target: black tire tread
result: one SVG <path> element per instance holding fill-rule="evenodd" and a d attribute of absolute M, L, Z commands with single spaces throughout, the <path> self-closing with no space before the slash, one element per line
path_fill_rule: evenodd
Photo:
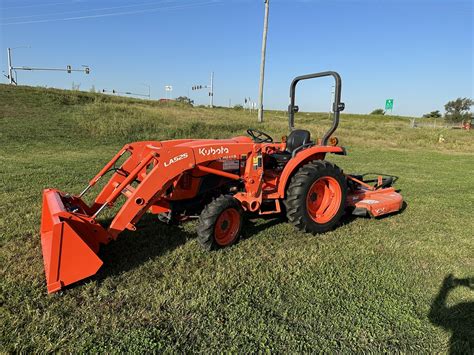
<path fill-rule="evenodd" d="M 213 199 L 210 203 L 205 206 L 200 215 L 196 229 L 198 235 L 197 240 L 205 250 L 209 251 L 223 248 L 215 242 L 214 231 L 215 224 L 220 214 L 225 210 L 229 208 L 236 208 L 242 217 L 243 211 L 240 202 L 230 195 L 222 195 Z M 240 237 L 240 229 L 239 232 L 233 244 L 237 243 Z M 242 221 L 241 226 L 242 228 Z"/>
<path fill-rule="evenodd" d="M 347 190 L 346 180 L 341 169 L 336 165 L 324 160 L 314 160 L 301 167 L 292 177 L 288 186 L 284 203 L 286 208 L 288 221 L 301 231 L 312 233 L 312 234 L 323 233 L 336 227 L 344 213 Z M 317 178 L 329 175 L 336 177 L 341 186 L 342 192 L 342 203 L 338 212 L 331 221 L 323 225 L 317 223 L 308 219 L 306 209 L 306 191 Z"/>

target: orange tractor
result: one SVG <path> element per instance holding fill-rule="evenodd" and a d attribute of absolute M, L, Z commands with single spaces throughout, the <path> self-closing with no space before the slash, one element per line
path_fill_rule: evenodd
<path fill-rule="evenodd" d="M 245 212 L 262 215 L 278 214 L 284 210 L 289 221 L 299 230 L 315 234 L 325 232 L 337 226 L 346 209 L 351 209 L 354 214 L 375 217 L 398 211 L 402 208 L 402 197 L 391 187 L 395 177 L 383 176 L 364 181 L 364 176 L 347 175 L 337 166 L 325 159 L 328 153 L 346 155 L 345 148 L 337 146 L 337 139 L 331 137 L 338 125 L 340 112 L 345 108 L 341 100 L 341 78 L 336 72 L 324 72 L 294 78 L 290 88 L 289 122 L 290 134 L 277 143 L 266 133 L 251 129 L 247 130 L 248 135 L 225 139 L 185 139 L 166 141 L 146 141 L 127 144 L 109 161 L 80 194 L 75 196 L 52 189 L 44 189 L 41 229 L 41 239 L 48 293 L 56 292 L 66 286 L 95 274 L 103 263 L 98 254 L 100 246 L 114 240 L 125 230 L 135 231 L 140 218 L 148 211 L 158 215 L 160 220 L 175 223 L 198 217 L 197 233 L 200 244 L 208 251 L 235 244 L 240 236 Z M 295 103 L 295 91 L 298 81 L 331 75 L 335 80 L 334 118 L 331 128 L 321 139 L 313 140 L 308 130 L 294 129 L 294 116 L 298 109 Z M 110 172 L 111 176 L 90 206 L 81 199 L 100 179 Z M 125 200 L 109 224 L 103 226 L 97 219 L 103 211 L 117 203 L 121 195 Z"/>

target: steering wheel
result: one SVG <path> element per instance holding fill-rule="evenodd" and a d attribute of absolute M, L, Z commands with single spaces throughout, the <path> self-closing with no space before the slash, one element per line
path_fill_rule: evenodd
<path fill-rule="evenodd" d="M 252 138 L 255 143 L 271 143 L 273 142 L 273 138 L 267 134 L 261 131 L 252 129 L 248 129 L 247 132 L 248 135 Z"/>

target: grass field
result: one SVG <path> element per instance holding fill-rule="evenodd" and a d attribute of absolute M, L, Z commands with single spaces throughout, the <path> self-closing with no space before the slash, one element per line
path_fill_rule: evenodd
<path fill-rule="evenodd" d="M 1 300 L 0 351 L 117 352 L 121 351 L 234 352 L 272 351 L 277 352 L 438 352 L 469 353 L 474 351 L 474 133 L 458 130 L 410 129 L 409 118 L 343 115 L 340 128 L 336 134 L 349 153 L 347 157 L 328 157 L 348 172 L 383 172 L 401 176 L 398 185 L 408 205 L 402 213 L 376 220 L 345 217 L 341 227 L 320 237 L 300 233 L 280 218 L 252 219 L 246 223 L 244 239 L 233 247 L 217 252 L 204 252 L 196 242 L 193 222 L 177 227 L 162 226 L 151 214 L 141 221 L 137 232 L 126 232 L 116 241 L 100 250 L 105 265 L 97 275 L 62 292 L 48 296 L 46 292 L 39 235 L 42 188 L 53 187 L 76 194 L 124 143 L 132 141 L 187 137 L 226 137 L 243 134 L 251 126 L 279 137 L 287 132 L 286 114 L 282 112 L 269 112 L 263 125 L 257 126 L 254 117 L 243 111 L 186 107 L 84 93 L 0 85 L 0 166 Z M 314 136 L 322 133 L 329 124 L 328 115 L 299 113 L 296 126 L 309 128 Z M 445 143 L 438 143 L 439 133 L 445 137 Z"/>

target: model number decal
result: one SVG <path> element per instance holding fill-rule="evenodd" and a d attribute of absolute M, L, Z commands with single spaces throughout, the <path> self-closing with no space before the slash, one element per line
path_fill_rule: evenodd
<path fill-rule="evenodd" d="M 187 153 L 183 153 L 170 159 L 168 162 L 164 162 L 164 167 L 167 167 L 181 160 L 188 158 L 188 154 Z"/>

